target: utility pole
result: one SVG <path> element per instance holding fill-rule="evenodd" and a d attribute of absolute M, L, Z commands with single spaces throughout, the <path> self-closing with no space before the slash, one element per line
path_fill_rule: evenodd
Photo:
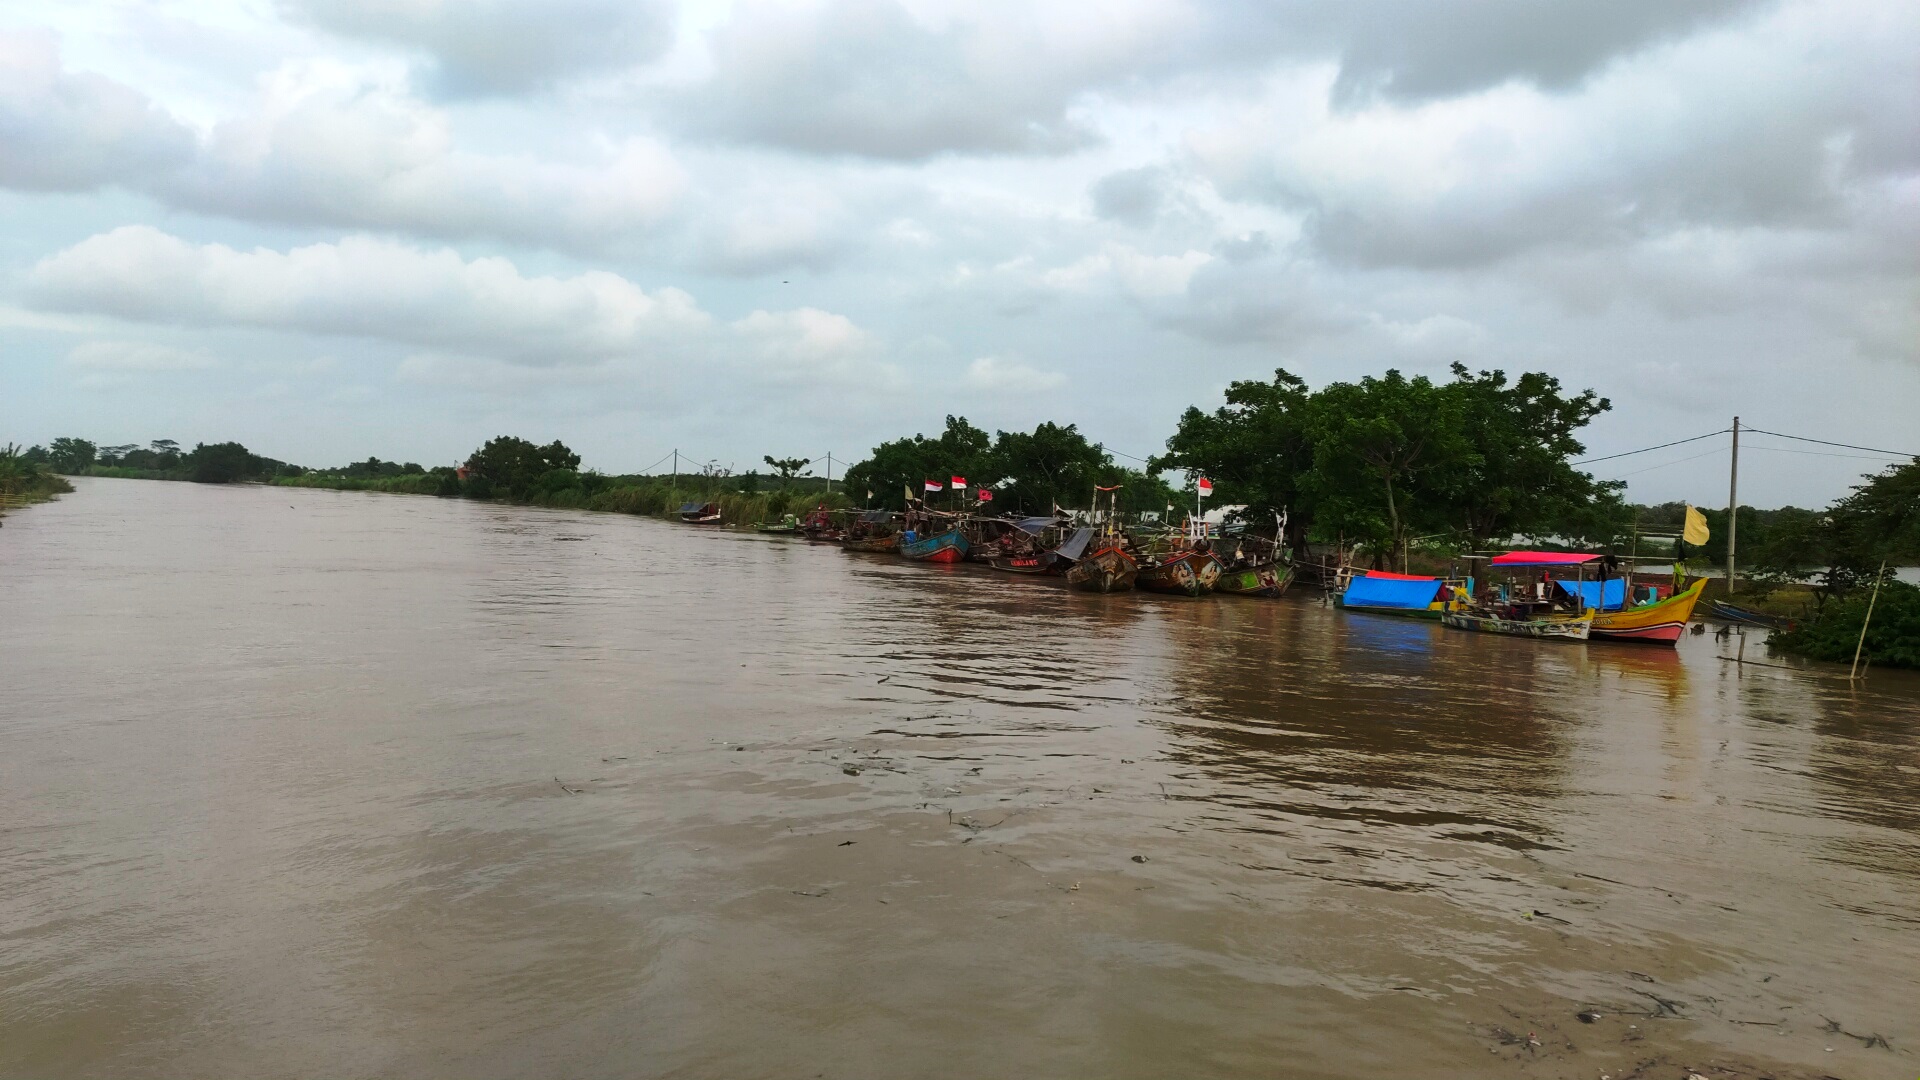
<path fill-rule="evenodd" d="M 1740 424 L 1739 416 L 1734 416 L 1732 424 L 1732 445 L 1727 533 L 1726 575 L 1727 579 L 1726 593 L 1730 596 L 1736 591 L 1736 553 L 1738 497 L 1737 492 L 1738 460 Z"/>
<path fill-rule="evenodd" d="M 672 482 L 671 480 L 670 490 L 677 490 L 678 460 L 677 448 L 673 452 Z"/>
<path fill-rule="evenodd" d="M 826 489 L 829 496 L 832 491 L 833 477 L 832 479 L 833 461 L 831 451 L 829 451 L 826 456 L 827 463 L 826 476 Z"/>

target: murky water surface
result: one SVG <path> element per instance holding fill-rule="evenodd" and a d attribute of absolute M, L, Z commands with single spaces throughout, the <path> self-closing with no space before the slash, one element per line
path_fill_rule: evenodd
<path fill-rule="evenodd" d="M 0 530 L 0 1076 L 407 1077 L 1546 1076 L 1915 1076 L 1920 1061 L 1920 680 L 1889 671 L 1854 689 L 1830 670 L 1734 666 L 1710 636 L 1670 651 L 1509 641 L 1327 610 L 1310 595 L 1273 602 L 1078 595 L 1047 584 L 617 516 L 544 512 L 396 496 L 95 480 L 60 502 L 11 515 Z"/>

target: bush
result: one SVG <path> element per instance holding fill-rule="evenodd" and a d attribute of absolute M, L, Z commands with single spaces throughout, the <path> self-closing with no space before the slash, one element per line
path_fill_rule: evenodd
<path fill-rule="evenodd" d="M 1890 579 L 1883 584 L 1873 607 L 1862 656 L 1877 665 L 1920 669 L 1920 587 Z M 1773 634 L 1768 645 L 1812 659 L 1848 663 L 1852 661 L 1872 594 L 1871 587 L 1856 589 L 1843 600 L 1830 602 L 1819 617 L 1790 631 Z"/>

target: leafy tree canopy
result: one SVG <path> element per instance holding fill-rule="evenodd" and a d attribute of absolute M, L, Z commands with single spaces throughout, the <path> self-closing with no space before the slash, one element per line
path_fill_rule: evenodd
<path fill-rule="evenodd" d="M 542 446 L 511 436 L 502 436 L 490 440 L 470 456 L 466 464 L 472 477 L 479 482 L 475 492 L 505 493 L 516 499 L 523 499 L 540 485 L 544 476 L 553 470 L 577 471 L 581 458 L 558 441 Z"/>
<path fill-rule="evenodd" d="M 72 474 L 84 473 L 94 462 L 96 457 L 96 445 L 90 441 L 77 438 L 55 438 L 47 449 L 47 461 L 56 472 Z"/>

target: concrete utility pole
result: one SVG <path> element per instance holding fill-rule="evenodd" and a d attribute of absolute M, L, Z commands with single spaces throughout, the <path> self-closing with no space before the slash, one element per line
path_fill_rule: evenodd
<path fill-rule="evenodd" d="M 670 490 L 677 490 L 678 460 L 677 448 L 673 452 L 672 480 Z"/>
<path fill-rule="evenodd" d="M 1738 497 L 1737 492 L 1738 461 L 1740 423 L 1739 416 L 1734 416 L 1732 426 L 1732 445 L 1727 536 L 1726 574 L 1727 580 L 1726 592 L 1730 597 L 1736 591 L 1736 553 Z"/>
<path fill-rule="evenodd" d="M 830 450 L 826 456 L 827 465 L 826 474 L 826 489 L 828 494 L 831 494 L 833 480 L 832 476 L 833 468 L 833 459 Z"/>

